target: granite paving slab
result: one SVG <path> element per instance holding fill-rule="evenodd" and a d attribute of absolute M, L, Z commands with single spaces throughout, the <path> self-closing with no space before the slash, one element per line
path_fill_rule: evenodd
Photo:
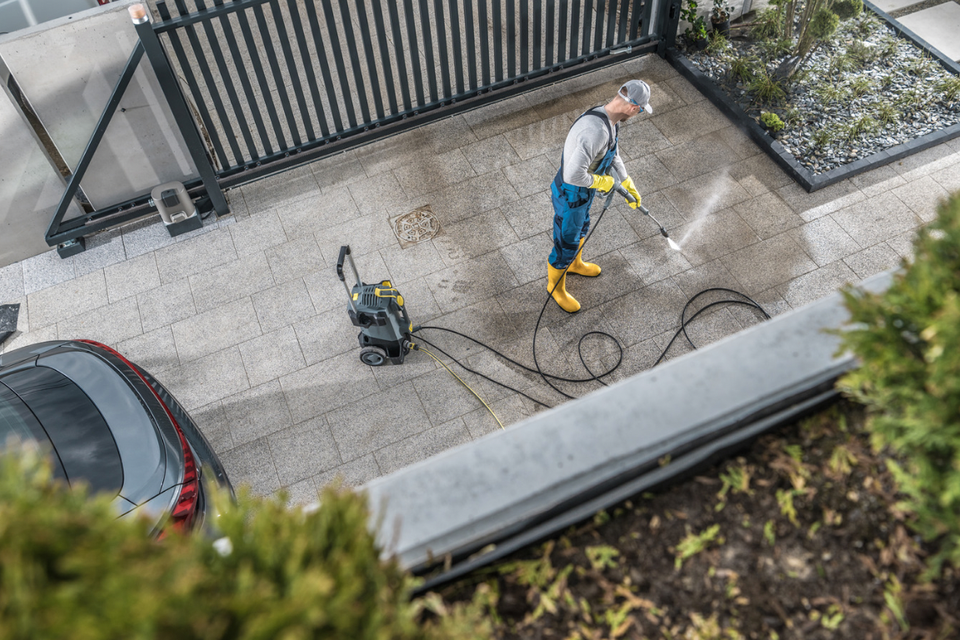
<path fill-rule="evenodd" d="M 821 267 L 860 251 L 862 247 L 849 236 L 837 223 L 832 217 L 826 216 L 789 230 L 788 235 Z"/>
<path fill-rule="evenodd" d="M 288 486 L 339 466 L 342 462 L 334 437 L 324 418 L 320 416 L 293 427 L 276 432 L 266 437 L 272 457 L 275 462 L 281 485 Z"/>
<path fill-rule="evenodd" d="M 859 278 L 843 261 L 837 261 L 803 275 L 777 287 L 777 290 L 792 307 L 796 308 L 815 301 L 836 291 L 846 284 L 858 282 Z"/>
<path fill-rule="evenodd" d="M 891 192 L 901 201 L 905 204 L 925 222 L 932 222 L 936 216 L 936 206 L 942 200 L 946 200 L 949 196 L 949 192 L 931 176 L 923 176 L 902 186 L 892 188 Z"/>
<path fill-rule="evenodd" d="M 877 197 L 845 208 L 832 214 L 833 219 L 862 247 L 868 247 L 890 237 L 916 228 L 922 223 L 921 219 L 892 192 L 886 192 Z"/>
<path fill-rule="evenodd" d="M 89 311 L 74 315 L 57 323 L 58 339 L 75 339 L 86 338 L 114 346 L 123 341 L 143 333 L 139 309 L 134 298 L 126 298 L 120 301 Z"/>
<path fill-rule="evenodd" d="M 344 462 L 356 459 L 414 435 L 422 433 L 433 425 L 418 395 L 414 390 L 414 383 L 405 383 L 394 389 L 388 397 L 379 397 L 374 400 L 361 400 L 344 406 L 327 414 L 327 419 L 341 457 Z"/>
<path fill-rule="evenodd" d="M 811 260 L 803 249 L 787 232 L 744 248 L 734 253 L 721 257 L 721 261 L 724 265 L 743 287 L 746 294 L 751 295 L 788 281 L 816 269 L 818 265 Z"/>
<path fill-rule="evenodd" d="M 756 233 L 762 239 L 767 239 L 785 231 L 803 225 L 805 221 L 791 209 L 778 194 L 770 192 L 764 192 L 747 201 L 734 205 L 733 209 Z"/>
<path fill-rule="evenodd" d="M 913 5 L 922 3 L 925 0 L 876 0 L 874 3 L 878 8 L 887 13 L 907 8 Z"/>
<path fill-rule="evenodd" d="M 945 2 L 936 6 L 900 17 L 898 22 L 912 31 L 951 60 L 960 61 L 960 39 L 958 35 L 960 31 L 960 4 L 953 2 Z"/>
<path fill-rule="evenodd" d="M 238 300 L 218 306 L 192 317 L 176 322 L 172 327 L 179 357 L 185 363 L 259 336 L 262 332 L 249 297 L 245 297 Z"/>
<path fill-rule="evenodd" d="M 472 437 L 462 419 L 458 418 L 447 423 L 437 426 L 405 439 L 386 446 L 376 451 L 374 455 L 381 472 L 386 474 L 428 458 L 443 451 L 472 441 Z"/>

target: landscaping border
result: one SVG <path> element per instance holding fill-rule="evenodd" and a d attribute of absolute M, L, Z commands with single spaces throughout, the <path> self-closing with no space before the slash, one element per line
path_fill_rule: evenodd
<path fill-rule="evenodd" d="M 960 124 L 956 124 L 819 174 L 813 172 L 802 165 L 780 142 L 773 138 L 710 78 L 692 63 L 677 48 L 671 48 L 666 51 L 665 57 L 677 71 L 686 78 L 713 104 L 732 120 L 783 169 L 798 183 L 809 192 L 817 191 L 840 181 L 904 158 L 947 141 L 960 137 Z M 950 73 L 960 76 L 960 64 L 946 57 L 938 50 L 867 0 L 863 4 L 893 28 L 898 37 L 906 38 L 925 51 Z"/>

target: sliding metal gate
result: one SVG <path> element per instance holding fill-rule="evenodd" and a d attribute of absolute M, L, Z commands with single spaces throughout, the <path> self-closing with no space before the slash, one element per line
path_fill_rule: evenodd
<path fill-rule="evenodd" d="M 202 178 L 187 185 L 193 196 L 206 194 L 219 215 L 228 212 L 222 190 L 421 124 L 651 51 L 663 54 L 676 32 L 678 0 L 192 0 L 156 1 L 157 21 L 144 20 L 136 26 L 140 41 L 130 59 L 134 69 L 142 51 L 153 66 Z M 146 194 L 60 227 L 63 215 L 59 210 L 46 237 L 51 245 L 152 212 Z M 98 125 L 87 151 L 92 155 L 103 132 Z M 76 188 L 72 179 L 60 207 L 64 211 Z M 104 129 L 112 112 L 109 103 L 101 121 Z M 132 68 L 117 85 L 128 83 Z"/>

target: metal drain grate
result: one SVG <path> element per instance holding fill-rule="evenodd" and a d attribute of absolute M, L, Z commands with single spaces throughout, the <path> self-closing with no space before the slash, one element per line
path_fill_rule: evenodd
<path fill-rule="evenodd" d="M 433 213 L 429 206 L 425 206 L 400 216 L 394 220 L 393 226 L 395 234 L 404 248 L 432 238 L 440 232 L 440 222 Z"/>

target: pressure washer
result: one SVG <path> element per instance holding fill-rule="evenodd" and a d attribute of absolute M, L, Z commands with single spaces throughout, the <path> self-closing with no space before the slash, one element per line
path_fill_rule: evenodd
<path fill-rule="evenodd" d="M 361 347 L 360 361 L 371 366 L 380 366 L 390 362 L 401 365 L 413 345 L 412 333 L 414 329 L 404 305 L 403 297 L 388 279 L 375 284 L 367 284 L 362 282 L 353 259 L 349 245 L 343 245 L 340 250 L 337 266 L 337 273 L 347 292 L 349 304 L 348 314 L 353 324 L 361 329 L 358 338 Z M 348 259 L 355 278 L 355 283 L 352 288 L 346 281 L 343 270 L 344 260 Z"/>

